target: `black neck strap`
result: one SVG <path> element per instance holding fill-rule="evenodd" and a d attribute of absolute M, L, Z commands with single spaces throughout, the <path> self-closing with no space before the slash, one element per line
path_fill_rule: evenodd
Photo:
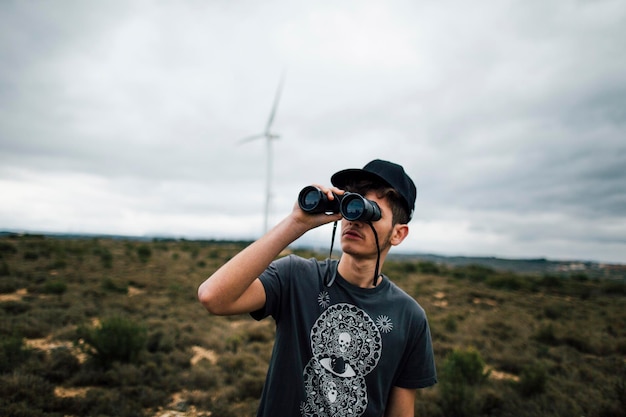
<path fill-rule="evenodd" d="M 377 257 L 374 275 L 373 280 L 373 286 L 376 287 L 378 280 L 380 276 L 379 270 L 380 266 L 380 258 L 381 254 L 379 242 L 378 235 L 371 221 L 367 222 L 371 229 L 374 235 L 377 251 Z M 331 276 L 330 271 L 330 262 L 329 266 L 326 270 L 324 278 L 324 284 L 328 287 L 332 286 L 336 278 L 337 270 Z M 338 222 L 336 220 L 333 225 L 333 229 L 329 254 L 329 260 L 332 259 L 332 254 L 336 232 Z M 338 264 L 337 267 L 338 270 Z"/>
<path fill-rule="evenodd" d="M 331 276 L 330 271 L 330 261 L 329 265 L 325 272 L 324 281 L 325 286 L 330 287 L 334 283 L 336 276 L 336 270 Z M 332 254 L 334 242 L 335 239 L 337 226 L 338 222 L 336 220 L 333 225 L 333 229 L 330 248 L 329 254 L 329 262 L 332 258 Z M 338 269 L 338 264 L 337 267 Z"/>
<path fill-rule="evenodd" d="M 376 287 L 378 279 L 380 275 L 379 273 L 380 263 L 380 257 L 381 255 L 379 242 L 378 235 L 371 221 L 368 222 L 368 223 L 374 235 L 377 251 L 377 258 L 374 276 L 373 281 L 373 286 Z"/>

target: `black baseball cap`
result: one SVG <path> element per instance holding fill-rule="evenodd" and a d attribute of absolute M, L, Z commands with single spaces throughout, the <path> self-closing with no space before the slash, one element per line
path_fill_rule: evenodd
<path fill-rule="evenodd" d="M 345 169 L 334 174 L 331 178 L 331 183 L 335 186 L 342 189 L 351 181 L 364 179 L 382 181 L 397 191 L 406 204 L 407 211 L 409 215 L 409 220 L 411 219 L 414 211 L 416 195 L 416 187 L 414 183 L 406 173 L 402 166 L 385 160 L 375 159 L 364 166 L 363 169 Z"/>

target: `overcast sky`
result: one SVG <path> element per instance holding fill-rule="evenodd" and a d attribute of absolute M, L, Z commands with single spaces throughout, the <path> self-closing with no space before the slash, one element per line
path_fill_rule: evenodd
<path fill-rule="evenodd" d="M 362 0 L 298 2 L 282 0 L 132 1 L 4 1 L 0 2 L 0 230 L 96 233 L 204 238 L 257 238 L 262 232 L 267 152 L 263 139 L 238 145 L 239 139 L 264 131 L 282 73 L 284 86 L 272 130 L 281 137 L 273 143 L 274 165 L 270 225 L 288 214 L 301 188 L 311 183 L 329 183 L 331 174 L 341 169 L 361 167 L 374 157 L 401 163 L 417 184 L 418 199 L 409 237 L 397 250 L 452 255 L 591 260 L 626 263 L 626 4 L 621 0 L 366 1 Z M 332 228 L 326 225 L 307 234 L 299 243 L 313 243 L 328 249 Z"/>

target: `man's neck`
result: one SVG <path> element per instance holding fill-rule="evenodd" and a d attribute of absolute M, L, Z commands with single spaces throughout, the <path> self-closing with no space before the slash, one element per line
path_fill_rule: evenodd
<path fill-rule="evenodd" d="M 376 267 L 376 259 L 364 258 L 356 258 L 348 254 L 343 253 L 338 266 L 338 273 L 347 281 L 353 285 L 363 288 L 370 288 L 374 287 L 374 283 L 373 279 Z M 384 256 L 381 257 L 378 274 L 382 273 L 381 272 Z M 376 284 L 380 284 L 380 279 L 378 276 Z"/>

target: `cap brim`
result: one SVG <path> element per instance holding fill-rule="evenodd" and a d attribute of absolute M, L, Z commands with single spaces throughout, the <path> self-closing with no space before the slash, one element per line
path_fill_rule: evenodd
<path fill-rule="evenodd" d="M 334 174 L 331 178 L 331 182 L 336 188 L 344 189 L 347 184 L 352 181 L 365 180 L 369 180 L 380 181 L 386 184 L 390 185 L 385 179 L 378 175 L 374 173 L 360 169 L 345 169 Z"/>

